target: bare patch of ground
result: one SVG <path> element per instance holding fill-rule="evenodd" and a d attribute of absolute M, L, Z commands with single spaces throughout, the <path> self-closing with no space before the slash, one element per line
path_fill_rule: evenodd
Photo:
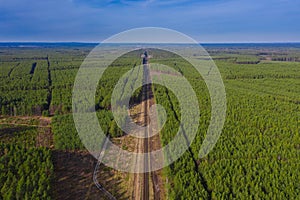
<path fill-rule="evenodd" d="M 106 199 L 101 197 L 101 193 L 94 184 L 92 177 L 94 168 L 96 164 L 96 160 L 88 153 L 84 152 L 71 152 L 55 150 L 53 152 L 53 160 L 55 176 L 52 186 L 54 200 L 55 199 Z"/>
<path fill-rule="evenodd" d="M 94 157 L 87 152 L 77 152 L 63 151 L 53 150 L 53 161 L 54 165 L 55 177 L 53 183 L 53 195 L 54 199 L 89 199 L 93 200 L 104 199 L 108 199 L 96 186 L 93 181 L 93 174 L 97 161 Z M 128 179 L 124 173 L 123 174 L 105 166 L 101 165 L 99 170 L 98 179 L 99 183 L 117 199 L 128 199 L 127 192 L 124 181 Z"/>
<path fill-rule="evenodd" d="M 36 140 L 36 146 L 39 147 L 43 147 L 54 148 L 53 135 L 51 129 L 51 118 L 47 117 L 40 117 L 39 119 L 40 121 L 38 127 L 38 134 Z"/>
<path fill-rule="evenodd" d="M 161 76 L 159 75 L 165 74 L 170 76 L 174 76 L 178 77 L 179 76 L 183 76 L 178 72 L 179 73 L 171 72 L 167 71 L 155 70 L 152 69 L 150 73 L 151 76 L 156 75 L 157 76 Z"/>
<path fill-rule="evenodd" d="M 41 126 L 40 123 L 41 120 L 51 122 L 51 118 L 47 117 L 35 116 L 0 116 L 0 124 L 6 124 L 17 125 L 32 126 L 36 127 Z M 50 126 L 49 124 L 51 123 L 48 123 L 49 127 Z"/>

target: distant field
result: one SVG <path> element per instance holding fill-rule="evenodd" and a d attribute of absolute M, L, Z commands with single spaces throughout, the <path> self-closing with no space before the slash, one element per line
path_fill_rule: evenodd
<path fill-rule="evenodd" d="M 168 72 L 155 71 L 166 82 L 170 81 L 168 75 L 177 76 L 182 75 L 187 78 L 197 95 L 201 112 L 200 125 L 195 139 L 186 153 L 172 165 L 163 169 L 162 176 L 166 199 L 298 199 L 300 191 L 300 44 L 219 44 L 203 45 L 214 60 L 220 71 L 225 85 L 227 100 L 227 116 L 222 134 L 212 152 L 205 158 L 199 159 L 198 154 L 209 124 L 211 113 L 209 93 L 204 81 L 187 62 L 166 52 L 151 49 L 152 63 L 161 63 L 174 68 L 178 73 L 173 75 Z M 0 43 L 0 192 L 0 199 L 57 199 L 61 196 L 67 198 L 69 192 L 77 193 L 74 197 L 82 199 L 99 199 L 103 194 L 93 185 L 92 172 L 96 162 L 88 154 L 77 135 L 72 116 L 72 89 L 76 74 L 84 58 L 95 44 L 38 44 Z M 139 50 L 119 58 L 105 71 L 105 75 L 99 82 L 95 96 L 95 106 L 100 123 L 105 133 L 127 148 L 128 139 L 118 127 L 112 116 L 110 99 L 114 86 L 123 74 L 141 63 Z M 161 145 L 166 145 L 176 134 L 181 114 L 177 99 L 172 92 L 162 86 L 153 84 L 153 92 L 156 103 L 163 105 L 168 115 L 168 119 L 160 134 Z M 128 174 L 116 172 L 101 165 L 102 184 L 113 194 L 122 200 L 130 197 L 132 177 Z M 131 100 L 133 104 L 138 101 L 141 90 L 136 90 Z M 120 93 L 133 86 L 127 85 Z M 68 185 L 62 190 L 61 185 Z M 105 177 L 103 171 L 110 175 Z"/>

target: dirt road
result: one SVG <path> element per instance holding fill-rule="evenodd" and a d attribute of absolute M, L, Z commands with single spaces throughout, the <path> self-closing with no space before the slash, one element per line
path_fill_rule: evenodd
<path fill-rule="evenodd" d="M 147 154 L 140 160 L 136 159 L 134 164 L 140 168 L 143 167 L 146 171 L 150 171 L 140 174 L 134 174 L 134 189 L 132 198 L 138 200 L 142 199 L 144 200 L 153 199 L 157 200 L 162 198 L 163 182 L 161 179 L 161 171 L 151 172 L 151 161 L 152 160 Z M 147 84 L 142 87 L 142 95 L 141 110 L 138 122 L 143 126 L 146 126 L 150 124 L 150 111 L 150 107 L 155 103 L 151 84 Z M 160 149 L 161 148 L 160 139 L 159 135 L 157 134 L 151 137 L 152 131 L 153 125 L 146 128 L 144 134 L 144 138 L 139 138 L 136 147 L 136 153 L 145 153 Z M 150 74 L 149 64 L 143 64 L 143 83 L 150 82 L 151 77 Z M 154 126 L 156 125 L 155 120 L 151 122 Z"/>

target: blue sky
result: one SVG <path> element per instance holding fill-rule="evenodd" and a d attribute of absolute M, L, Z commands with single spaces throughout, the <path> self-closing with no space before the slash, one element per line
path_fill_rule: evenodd
<path fill-rule="evenodd" d="M 169 28 L 179 31 L 188 35 L 200 42 L 287 42 L 300 41 L 300 14 L 299 10 L 300 6 L 300 1 L 296 0 L 254 0 L 250 1 L 242 0 L 38 0 L 0 0 L 0 41 L 67 41 L 100 42 L 110 36 L 129 29 L 134 28 L 149 26 Z"/>

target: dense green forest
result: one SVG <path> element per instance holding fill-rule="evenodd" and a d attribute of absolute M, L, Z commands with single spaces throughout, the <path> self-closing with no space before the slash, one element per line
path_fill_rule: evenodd
<path fill-rule="evenodd" d="M 296 169 L 300 166 L 300 150 L 299 146 L 300 136 L 300 113 L 299 98 L 300 90 L 299 83 L 300 67 L 299 63 L 283 63 L 277 64 L 267 63 L 248 65 L 240 65 L 221 61 L 217 63 L 223 75 L 227 94 L 227 116 L 223 132 L 214 149 L 208 156 L 200 160 L 197 158 L 210 117 L 208 104 L 209 99 L 203 80 L 197 80 L 197 74 L 186 64 L 179 65 L 182 72 L 190 81 L 199 96 L 201 114 L 199 133 L 188 151 L 177 161 L 166 170 L 166 174 L 172 180 L 169 186 L 169 198 L 174 199 L 180 198 L 185 199 L 194 199 L 198 197 L 206 199 L 295 199 L 299 196 L 300 186 L 297 182 L 300 176 Z M 166 144 L 175 135 L 174 124 L 179 124 L 178 118 L 180 111 L 176 97 L 164 87 L 156 85 L 154 89 L 157 102 L 164 105 L 170 115 L 161 135 L 162 141 Z M 168 81 L 167 76 L 163 80 Z"/>
<path fill-rule="evenodd" d="M 166 180 L 166 199 L 298 199 L 300 192 L 300 115 L 300 48 L 276 47 L 255 48 L 251 47 L 215 47 L 211 46 L 207 49 L 221 72 L 226 91 L 227 101 L 227 114 L 223 131 L 214 149 L 206 157 L 199 159 L 198 154 L 209 124 L 211 115 L 210 98 L 205 82 L 189 63 L 175 55 L 159 50 L 149 49 L 153 58 L 150 62 L 168 65 L 188 80 L 195 91 L 199 102 L 200 115 L 199 126 L 195 139 L 188 150 L 174 163 L 163 170 L 163 175 Z M 54 172 L 52 151 L 74 152 L 85 150 L 77 134 L 72 117 L 72 90 L 77 70 L 92 47 L 61 47 L 0 48 L 0 192 L 0 199 L 46 199 L 55 198 L 51 192 Z M 130 83 L 138 81 L 139 68 L 141 49 L 127 54 L 118 59 L 107 69 L 99 82 L 95 96 L 95 106 L 100 124 L 105 134 L 122 139 L 123 133 L 114 120 L 111 110 L 111 96 L 115 85 L 121 76 L 132 69 L 131 80 L 126 80 Z M 152 88 L 156 103 L 161 104 L 166 110 L 168 118 L 160 134 L 161 145 L 167 145 L 177 133 L 181 114 L 178 101 L 173 92 L 160 85 L 154 84 Z M 29 121 L 16 123 L 7 119 L 20 116 L 33 117 L 42 116 L 51 118 L 51 129 L 54 147 L 36 147 L 37 139 L 41 129 L 39 121 Z M 166 84 L 176 84 L 169 77 L 168 71 L 159 75 Z M 131 92 L 134 85 L 125 83 L 119 94 Z M 140 88 L 132 96 L 130 102 L 134 104 L 140 97 Z"/>
<path fill-rule="evenodd" d="M 53 174 L 53 165 L 51 159 L 51 152 L 44 148 L 32 148 L 28 149 L 14 144 L 0 144 L 0 167 L 1 173 L 0 175 L 1 199 L 50 199 L 51 189 L 51 182 Z"/>

